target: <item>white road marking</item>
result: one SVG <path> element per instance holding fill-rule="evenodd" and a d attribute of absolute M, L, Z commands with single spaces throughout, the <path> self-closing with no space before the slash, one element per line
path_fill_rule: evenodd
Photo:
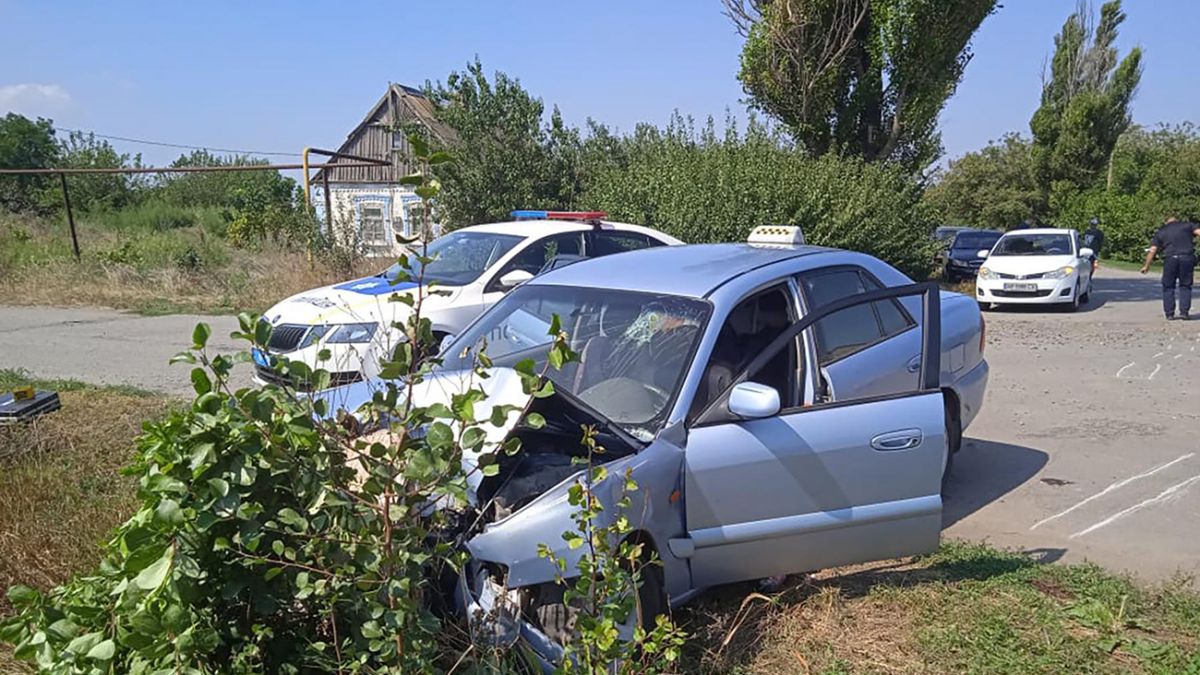
<path fill-rule="evenodd" d="M 1127 515 L 1149 506 L 1169 500 L 1176 495 L 1181 493 L 1194 483 L 1200 482 L 1200 475 L 1196 475 L 1182 482 L 1167 488 L 1158 495 L 1127 508 L 1089 527 L 1069 536 L 1069 540 L 1082 536 L 1106 526 Z"/>
<path fill-rule="evenodd" d="M 1130 363 L 1120 368 L 1116 373 L 1114 377 L 1119 378 L 1125 370 L 1133 366 L 1137 362 L 1130 362 Z"/>
<path fill-rule="evenodd" d="M 1156 364 L 1154 371 L 1148 376 L 1147 380 L 1152 380 L 1155 375 L 1159 372 L 1162 366 L 1161 364 Z"/>
<path fill-rule="evenodd" d="M 1193 457 L 1196 453 L 1187 453 L 1167 463 L 1154 468 L 1146 472 L 1123 479 L 1110 485 L 1100 492 L 1088 497 L 1067 509 L 1061 512 L 1046 518 L 1034 524 L 1029 530 L 1033 530 L 1046 523 L 1064 516 L 1089 503 L 1111 492 L 1142 478 L 1146 478 L 1189 458 Z"/>

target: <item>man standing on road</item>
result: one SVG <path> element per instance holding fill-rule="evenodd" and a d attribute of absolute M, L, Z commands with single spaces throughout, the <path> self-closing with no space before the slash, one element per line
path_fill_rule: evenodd
<path fill-rule="evenodd" d="M 1093 274 L 1098 266 L 1098 262 L 1104 243 L 1104 235 L 1099 226 L 1100 222 L 1098 217 L 1094 217 L 1090 220 L 1089 227 L 1085 232 L 1083 236 L 1083 247 L 1091 249 L 1093 253 L 1091 260 Z"/>
<path fill-rule="evenodd" d="M 1181 221 L 1175 216 L 1170 216 L 1155 234 L 1141 270 L 1142 275 L 1146 273 L 1158 252 L 1162 252 L 1164 261 L 1162 278 L 1164 314 L 1169 321 L 1176 317 L 1176 284 L 1179 288 L 1178 310 L 1180 319 L 1186 320 L 1190 319 L 1191 294 L 1196 261 L 1193 237 L 1200 236 L 1200 226 L 1189 222 Z"/>

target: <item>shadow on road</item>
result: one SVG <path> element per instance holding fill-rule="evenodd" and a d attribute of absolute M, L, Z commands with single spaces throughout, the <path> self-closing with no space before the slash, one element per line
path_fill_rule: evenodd
<path fill-rule="evenodd" d="M 955 457 L 954 464 L 945 492 L 943 508 L 943 528 L 947 528 L 959 521 L 1009 493 L 1035 476 L 1048 461 L 1048 453 L 1028 447 L 974 438 L 966 438 L 962 448 Z"/>

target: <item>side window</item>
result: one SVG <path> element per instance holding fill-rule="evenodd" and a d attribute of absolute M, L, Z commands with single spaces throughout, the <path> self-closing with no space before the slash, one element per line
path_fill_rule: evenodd
<path fill-rule="evenodd" d="M 601 230 L 592 232 L 591 245 L 589 252 L 589 257 L 599 257 L 612 254 L 663 245 L 662 242 L 656 241 L 645 235 L 636 233 L 605 230 Z"/>
<path fill-rule="evenodd" d="M 531 244 L 519 253 L 502 268 L 488 285 L 487 292 L 500 290 L 495 281 L 513 270 L 523 270 L 535 275 L 542 271 L 548 262 L 561 255 L 572 256 L 579 256 L 582 252 L 582 232 L 570 232 L 547 237 Z"/>
<path fill-rule="evenodd" d="M 785 286 L 778 286 L 758 293 L 740 302 L 730 313 L 721 329 L 706 366 L 690 409 L 689 418 L 694 419 L 715 399 L 727 389 L 734 378 L 768 345 L 794 321 L 790 294 Z M 781 351 L 758 372 L 750 373 L 748 379 L 777 389 L 784 408 L 794 406 L 798 400 L 797 372 L 798 350 L 794 345 Z"/>
<path fill-rule="evenodd" d="M 852 307 L 830 315 L 814 325 L 819 359 L 822 366 L 855 353 L 880 341 L 905 331 L 916 324 L 897 300 L 891 299 Z M 800 281 L 810 308 L 816 308 L 849 296 L 879 289 L 881 285 L 871 277 L 854 268 L 839 268 L 804 275 Z"/>

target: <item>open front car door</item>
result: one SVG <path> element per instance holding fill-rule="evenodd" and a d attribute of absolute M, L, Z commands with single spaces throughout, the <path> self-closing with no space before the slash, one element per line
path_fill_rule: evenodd
<path fill-rule="evenodd" d="M 686 537 L 670 540 L 672 553 L 690 560 L 693 586 L 698 587 L 929 552 L 938 548 L 941 525 L 941 477 L 947 446 L 942 395 L 939 382 L 940 338 L 939 289 L 933 282 L 869 291 L 815 308 L 772 340 L 695 419 L 687 435 L 685 458 Z M 796 396 L 801 405 L 782 408 L 777 391 L 754 381 L 782 349 L 794 349 L 799 337 L 822 319 L 862 304 L 907 296 L 923 297 L 921 375 L 911 391 L 885 396 L 808 405 Z M 800 368 L 802 383 L 815 365 L 806 358 Z"/>

